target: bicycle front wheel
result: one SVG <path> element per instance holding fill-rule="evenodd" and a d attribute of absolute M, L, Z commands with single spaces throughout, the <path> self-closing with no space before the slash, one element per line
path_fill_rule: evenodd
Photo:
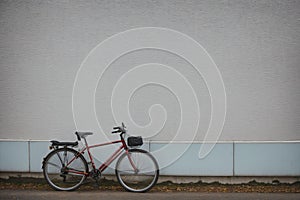
<path fill-rule="evenodd" d="M 149 152 L 139 149 L 132 149 L 122 155 L 121 155 L 117 162 L 115 172 L 116 170 L 116 175 L 119 183 L 128 191 L 133 192 L 145 192 L 151 189 L 156 183 L 159 175 L 159 171 L 157 162 L 153 156 Z"/>
<path fill-rule="evenodd" d="M 85 179 L 88 172 L 88 166 L 86 161 L 84 157 L 76 151 L 72 149 L 68 148 L 60 148 L 50 152 L 44 160 L 43 165 L 43 173 L 46 180 L 50 186 L 56 190 L 67 191 L 74 190 L 78 188 L 82 183 Z"/>

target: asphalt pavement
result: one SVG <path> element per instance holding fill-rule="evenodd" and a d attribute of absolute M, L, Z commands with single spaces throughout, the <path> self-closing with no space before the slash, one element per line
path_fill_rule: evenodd
<path fill-rule="evenodd" d="M 151 200 L 165 199 L 167 200 L 206 199 L 204 200 L 217 199 L 239 200 L 241 199 L 270 200 L 268 199 L 276 200 L 283 199 L 296 200 L 300 200 L 300 193 L 203 193 L 189 192 L 191 193 L 183 192 L 159 192 L 137 193 L 124 192 L 96 191 L 85 191 L 63 192 L 54 191 L 22 190 L 0 190 L 0 199 L 3 200 L 9 199 L 28 200 L 36 199 L 43 200 L 56 200 L 60 199 L 69 200 L 74 200 L 78 199 L 82 200 L 95 199 L 102 199 L 121 200 L 128 199 Z"/>

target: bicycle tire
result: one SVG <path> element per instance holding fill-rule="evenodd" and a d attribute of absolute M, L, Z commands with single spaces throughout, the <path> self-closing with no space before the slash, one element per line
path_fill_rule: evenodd
<path fill-rule="evenodd" d="M 68 165 L 73 167 L 69 169 L 76 170 L 82 172 L 88 173 L 88 165 L 86 159 L 77 151 L 73 149 L 67 148 L 60 148 L 54 150 L 47 155 L 44 159 L 43 164 L 43 173 L 44 177 L 49 185 L 54 189 L 60 191 L 70 191 L 75 190 L 80 187 L 80 186 L 87 177 L 84 175 L 76 175 L 69 172 L 63 172 L 63 162 L 68 162 L 68 158 L 72 159 L 75 155 L 76 159 Z M 62 158 L 62 154 L 66 153 Z M 66 157 L 69 156 L 71 157 Z"/>
<path fill-rule="evenodd" d="M 120 156 L 116 164 L 115 172 L 117 177 L 117 179 L 120 184 L 126 191 L 133 192 L 146 192 L 150 190 L 157 182 L 159 175 L 159 170 L 157 162 L 155 158 L 148 152 L 144 150 L 138 149 L 130 149 L 127 154 L 126 152 Z M 137 169 L 138 170 L 134 170 L 132 166 L 128 157 L 128 153 Z M 147 167 L 148 169 L 144 169 Z"/>

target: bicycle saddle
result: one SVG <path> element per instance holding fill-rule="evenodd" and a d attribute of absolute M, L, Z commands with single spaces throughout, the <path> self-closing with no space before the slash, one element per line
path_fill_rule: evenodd
<path fill-rule="evenodd" d="M 80 141 L 82 137 L 83 138 L 84 138 L 88 136 L 89 135 L 93 135 L 93 133 L 91 132 L 75 132 L 76 135 L 78 140 Z"/>

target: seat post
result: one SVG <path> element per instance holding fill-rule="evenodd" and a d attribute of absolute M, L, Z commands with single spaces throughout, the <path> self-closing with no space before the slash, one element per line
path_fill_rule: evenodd
<path fill-rule="evenodd" d="M 86 148 L 88 148 L 88 144 L 86 138 L 84 137 L 82 137 L 84 140 Z"/>

